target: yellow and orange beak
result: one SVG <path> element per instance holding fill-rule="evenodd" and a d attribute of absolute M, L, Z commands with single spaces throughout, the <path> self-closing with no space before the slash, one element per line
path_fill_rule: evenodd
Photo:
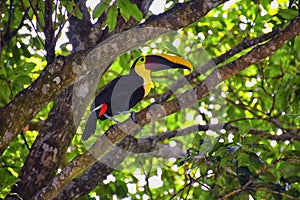
<path fill-rule="evenodd" d="M 146 58 L 145 64 L 145 68 L 152 71 L 156 71 L 175 68 L 187 69 L 191 71 L 193 70 L 193 67 L 189 61 L 183 58 L 178 56 L 174 56 L 165 54 L 158 54 L 154 55 L 147 55 Z"/>

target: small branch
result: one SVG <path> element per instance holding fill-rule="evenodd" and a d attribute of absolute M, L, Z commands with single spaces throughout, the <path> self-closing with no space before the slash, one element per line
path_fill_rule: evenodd
<path fill-rule="evenodd" d="M 48 64 L 52 62 L 55 57 L 55 50 L 54 25 L 52 19 L 52 15 L 53 11 L 52 6 L 53 0 L 45 0 L 45 13 L 44 15 L 45 27 L 43 27 L 43 31 L 45 36 L 45 49 L 47 53 L 46 55 L 46 59 Z"/>
<path fill-rule="evenodd" d="M 3 37 L 3 40 L 1 40 L 1 47 L 2 47 L 6 45 L 10 42 L 12 38 L 16 36 L 19 30 L 23 27 L 25 19 L 26 19 L 28 12 L 29 8 L 25 8 L 27 9 L 24 9 L 24 15 L 23 15 L 21 20 L 17 28 L 15 29 L 11 32 L 10 31 L 11 19 L 9 19 L 9 21 L 7 25 L 7 29 L 6 32 Z M 10 13 L 10 18 L 13 14 L 11 12 L 13 12 L 13 9 L 11 8 Z M 13 5 L 12 4 L 13 0 L 11 0 L 11 6 Z"/>
<path fill-rule="evenodd" d="M 267 193 L 271 193 L 283 196 L 293 200 L 297 200 L 299 198 L 297 198 L 285 193 L 276 191 L 274 190 L 270 190 L 262 186 L 260 187 L 254 187 L 258 190 L 265 191 Z"/>
<path fill-rule="evenodd" d="M 4 38 L 9 36 L 10 34 L 10 28 L 13 16 L 14 10 L 13 4 L 13 0 L 10 0 L 9 10 L 9 14 L 6 30 L 6 34 L 5 32 Z"/>
<path fill-rule="evenodd" d="M 29 17 L 28 12 L 30 8 L 34 11 L 34 8 L 31 6 L 33 6 L 30 0 L 29 1 L 31 7 L 29 8 L 25 8 L 25 5 L 23 0 L 21 0 L 22 8 L 27 11 L 23 17 L 24 17 L 24 19 L 28 18 L 29 22 L 30 22 L 31 26 L 34 30 L 37 35 L 37 37 L 40 42 L 43 46 L 44 48 L 45 46 L 44 42 L 41 38 L 39 34 L 39 32 L 35 26 L 32 20 L 33 19 Z M 36 17 L 37 19 L 38 22 L 38 17 Z"/>
<path fill-rule="evenodd" d="M 145 184 L 146 191 L 148 194 L 150 198 L 150 200 L 153 200 L 153 195 L 151 190 L 150 187 L 149 179 L 151 170 L 152 163 L 151 164 L 149 169 L 147 173 L 146 170 L 144 168 L 143 164 L 141 163 L 139 168 L 143 170 L 142 171 L 145 176 L 146 186 Z M 149 162 L 152 162 L 152 161 L 153 160 L 149 160 Z"/>
<path fill-rule="evenodd" d="M 223 200 L 227 199 L 227 198 L 237 194 L 243 191 L 248 189 L 248 188 L 251 184 L 253 182 L 249 181 L 240 188 L 234 190 L 218 198 L 218 200 Z"/>
<path fill-rule="evenodd" d="M 62 21 L 59 26 L 58 31 L 56 36 L 52 36 L 54 37 L 53 41 L 56 45 L 56 43 L 60 35 L 62 30 L 63 30 L 63 28 L 68 21 L 70 21 L 71 17 L 73 17 L 76 11 L 82 2 L 86 2 L 82 0 L 80 0 L 78 4 L 77 2 L 76 5 L 73 9 L 71 13 L 70 12 L 67 19 Z"/>
<path fill-rule="evenodd" d="M 156 143 L 160 142 L 164 140 L 174 138 L 174 137 L 185 136 L 197 131 L 201 131 L 214 130 L 214 131 L 222 129 L 229 131 L 238 132 L 240 127 L 231 125 L 228 123 L 224 123 L 222 124 L 200 125 L 196 125 L 188 127 L 184 129 L 174 130 L 165 132 L 151 136 L 142 138 L 139 140 L 146 140 L 142 142 L 145 144 L 149 144 L 152 141 L 156 141 Z M 300 135 L 297 134 L 297 132 L 300 132 L 300 129 L 293 129 L 289 131 L 292 133 L 288 133 L 280 135 L 271 135 L 269 130 L 261 130 L 252 128 L 247 131 L 247 134 L 257 135 L 261 135 L 266 138 L 269 139 L 279 141 L 287 141 L 285 140 L 291 141 L 295 140 L 300 141 Z"/>
<path fill-rule="evenodd" d="M 253 185 L 253 184 L 252 180 L 250 180 L 240 188 L 235 189 L 222 195 L 217 199 L 222 200 L 224 200 L 243 191 L 255 188 L 264 188 L 267 186 Z M 284 158 L 279 158 L 274 160 L 271 164 L 267 165 L 257 173 L 258 176 L 263 174 L 264 173 L 269 169 L 276 165 L 278 163 L 282 161 L 294 161 L 296 160 L 298 164 L 300 162 L 298 157 L 286 157 Z M 292 197 L 291 199 L 297 199 L 289 195 L 283 195 L 289 198 L 290 197 Z M 282 195 L 284 194 L 286 193 L 282 193 Z"/>
<path fill-rule="evenodd" d="M 32 0 L 28 0 L 30 4 L 31 9 L 32 9 L 34 14 L 36 18 L 37 23 L 41 28 L 42 30 L 43 28 L 43 24 L 41 22 L 40 18 L 39 18 L 36 6 L 33 5 Z"/>
<path fill-rule="evenodd" d="M 21 136 L 28 150 L 30 151 L 31 149 L 26 139 L 24 132 L 22 130 L 21 135 Z"/>

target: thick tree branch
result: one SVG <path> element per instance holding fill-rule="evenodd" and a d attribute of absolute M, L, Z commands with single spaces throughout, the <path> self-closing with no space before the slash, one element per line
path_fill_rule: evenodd
<path fill-rule="evenodd" d="M 112 62 L 117 56 L 161 34 L 171 31 L 169 26 L 162 28 L 161 24 L 165 24 L 170 21 L 170 17 L 174 15 L 173 12 L 180 12 L 175 15 L 184 19 L 175 24 L 171 28 L 176 30 L 190 24 L 203 16 L 213 8 L 226 0 L 214 1 L 216 2 L 208 1 L 191 1 L 187 3 L 175 6 L 169 11 L 150 19 L 143 25 L 118 34 L 103 42 L 97 46 L 97 48 L 74 53 L 66 57 L 57 57 L 52 63 L 48 65 L 37 80 L 17 95 L 10 103 L 0 110 L 0 153 L 2 153 L 17 134 L 45 105 L 59 94 L 70 85 L 84 77 L 88 73 L 98 67 L 103 71 L 107 68 L 108 64 Z M 89 37 L 96 40 L 99 29 L 95 28 Z"/>
<path fill-rule="evenodd" d="M 127 136 L 127 137 L 114 147 L 102 158 L 97 162 L 81 176 L 73 180 L 55 199 L 59 200 L 64 199 L 78 199 L 89 193 L 93 189 L 98 185 L 102 183 L 105 178 L 117 168 L 124 160 L 128 156 L 133 154 L 134 155 L 138 153 L 148 153 L 149 156 L 155 157 L 172 158 L 182 156 L 185 152 L 180 146 L 176 146 L 172 147 L 168 145 L 163 145 L 159 144 L 150 137 L 149 138 L 137 139 L 131 136 Z"/>
<path fill-rule="evenodd" d="M 65 155 L 65 153 L 76 131 L 73 120 L 72 97 L 72 87 L 70 87 L 61 94 L 57 99 L 43 127 L 40 128 L 39 134 L 33 144 L 30 152 L 26 159 L 19 176 L 19 181 L 14 186 L 12 190 L 12 194 L 17 194 L 24 199 L 31 199 L 32 195 L 41 188 L 45 186 L 55 175 L 62 159 Z"/>
<path fill-rule="evenodd" d="M 77 199 L 85 195 L 98 185 L 116 168 L 120 165 L 128 154 L 132 153 L 136 154 L 141 153 L 149 153 L 148 156 L 159 157 L 166 157 L 168 158 L 173 157 L 177 158 L 183 155 L 184 151 L 180 147 L 176 147 L 173 149 L 169 149 L 170 147 L 157 144 L 167 139 L 171 139 L 175 137 L 185 136 L 195 132 L 211 130 L 218 130 L 223 129 L 227 131 L 239 132 L 239 127 L 231 125 L 227 123 L 222 124 L 196 125 L 182 129 L 169 131 L 158 134 L 137 139 L 129 135 L 124 138 L 121 142 L 102 158 L 98 161 L 88 170 L 81 176 L 75 179 L 58 195 L 56 199 Z M 291 130 L 292 133 L 280 135 L 271 135 L 269 130 L 248 129 L 247 134 L 260 135 L 264 138 L 280 141 L 284 141 L 288 140 L 291 141 L 295 140 L 300 141 L 300 136 L 296 134 L 300 130 Z M 163 151 L 163 155 L 159 153 Z"/>
<path fill-rule="evenodd" d="M 167 102 L 164 102 L 160 105 L 154 104 L 156 105 L 149 106 L 136 114 L 136 120 L 139 122 L 136 124 L 130 119 L 106 131 L 85 154 L 77 156 L 69 165 L 64 168 L 60 174 L 56 177 L 40 192 L 34 197 L 37 199 L 47 199 L 55 197 L 72 179 L 84 170 L 96 162 L 96 157 L 100 157 L 105 151 L 115 143 L 126 137 L 126 135 L 132 133 L 139 128 L 150 122 L 179 111 L 192 105 L 205 96 L 220 83 L 228 78 L 233 76 L 242 70 L 250 66 L 271 55 L 287 42 L 297 35 L 300 31 L 300 17 L 297 17 L 282 31 L 271 40 L 265 44 L 257 46 L 254 49 L 238 59 L 215 70 L 203 81 L 193 89 L 186 92 L 177 99 L 174 99 Z"/>
<path fill-rule="evenodd" d="M 23 198 L 30 199 L 34 193 L 46 185 L 54 176 L 68 146 L 76 132 L 76 127 L 79 123 L 79 121 L 75 119 L 80 119 L 86 108 L 86 104 L 89 102 L 85 99 L 91 99 L 94 95 L 95 88 L 97 84 L 90 80 L 99 80 L 99 68 L 94 73 L 90 73 L 83 79 L 76 83 L 74 87 L 70 86 L 59 95 L 50 113 L 55 113 L 55 115 L 49 115 L 44 126 L 49 128 L 42 128 L 32 147 L 32 151 L 28 155 L 20 173 L 19 180 L 13 188 L 12 193 L 17 194 Z M 86 36 L 90 30 L 91 26 L 90 18 L 84 1 L 78 0 L 77 4 L 84 16 L 83 19 L 79 19 L 74 16 L 70 16 L 69 36 L 74 52 L 80 51 L 86 49 L 91 45 Z M 77 85 L 81 85 L 89 89 L 90 93 L 85 96 L 81 96 L 81 91 L 75 91 Z M 132 23 L 124 23 L 123 21 L 122 26 L 125 29 L 131 28 Z M 50 159 L 48 155 L 53 155 L 52 162 L 45 165 L 42 164 Z M 48 145 L 48 149 L 44 150 L 45 143 Z M 62 137 L 62 134 L 66 134 L 68 137 Z M 75 116 L 81 116 L 74 119 L 73 117 Z M 63 123 L 57 123 L 57 121 L 65 122 Z M 85 105 L 81 102 L 86 102 Z M 28 184 L 31 187 L 28 189 Z M 123 29 L 117 29 L 120 31 Z"/>
<path fill-rule="evenodd" d="M 186 82 L 185 80 L 187 80 L 190 82 L 200 75 L 205 73 L 217 65 L 225 61 L 231 57 L 244 50 L 248 48 L 253 47 L 259 44 L 267 41 L 272 38 L 278 33 L 280 29 L 278 28 L 273 31 L 269 33 L 260 36 L 249 40 L 244 40 L 236 46 L 230 49 L 230 50 L 223 54 L 217 57 L 210 60 L 201 66 L 199 67 L 191 73 L 182 78 L 181 78 L 173 83 L 169 88 L 169 89 L 164 92 L 164 94 L 159 97 L 155 102 L 157 103 L 161 103 L 167 100 L 172 96 L 173 92 L 177 91 L 180 87 L 183 87 Z"/>

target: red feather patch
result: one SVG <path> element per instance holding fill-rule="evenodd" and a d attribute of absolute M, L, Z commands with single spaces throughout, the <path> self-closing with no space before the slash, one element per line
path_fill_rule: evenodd
<path fill-rule="evenodd" d="M 104 103 L 100 106 L 102 107 L 99 109 L 98 117 L 99 117 L 106 113 L 107 109 L 107 107 L 108 107 L 106 103 Z"/>

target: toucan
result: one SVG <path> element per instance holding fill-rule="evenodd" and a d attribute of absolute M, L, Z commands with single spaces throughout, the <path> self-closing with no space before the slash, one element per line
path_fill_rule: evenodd
<path fill-rule="evenodd" d="M 150 72 L 155 71 L 177 68 L 187 69 L 191 71 L 193 68 L 190 62 L 183 58 L 182 57 L 164 54 L 157 54 L 155 55 L 151 55 L 141 56 L 136 59 L 133 64 L 130 70 L 129 74 L 118 77 L 111 81 L 96 97 L 90 109 L 90 115 L 87 122 L 82 136 L 82 140 L 86 140 L 94 133 L 96 129 L 97 119 L 102 120 L 110 119 L 114 120 L 113 116 L 126 112 L 130 112 L 130 109 L 138 103 L 147 95 L 148 95 L 153 85 Z"/>

